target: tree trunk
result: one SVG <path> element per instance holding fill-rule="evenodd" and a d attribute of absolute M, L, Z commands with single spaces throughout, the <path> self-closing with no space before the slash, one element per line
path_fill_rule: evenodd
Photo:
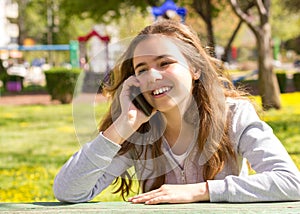
<path fill-rule="evenodd" d="M 231 49 L 232 44 L 241 26 L 243 22 L 244 21 L 240 20 L 237 26 L 229 40 L 228 43 L 225 48 L 224 53 L 221 58 L 222 61 L 224 62 L 228 62 L 228 59 L 229 53 Z"/>
<path fill-rule="evenodd" d="M 215 45 L 214 36 L 213 27 L 212 20 L 211 16 L 210 16 L 206 23 L 207 31 L 208 40 L 208 44 L 209 52 L 212 57 L 216 57 L 215 50 Z"/>
<path fill-rule="evenodd" d="M 269 16 L 270 10 L 271 0 L 252 0 L 249 5 L 254 4 L 258 10 L 254 12 L 258 15 L 256 17 L 259 21 L 258 25 L 253 17 L 252 17 L 254 13 L 251 15 L 241 9 L 240 5 L 238 0 L 228 0 L 233 10 L 239 18 L 245 22 L 255 35 L 257 43 L 258 53 L 258 59 L 259 81 L 259 91 L 262 101 L 262 106 L 265 111 L 272 108 L 279 109 L 281 108 L 280 95 L 279 85 L 275 73 L 273 73 L 272 57 L 271 40 L 271 29 L 269 21 Z"/>
<path fill-rule="evenodd" d="M 221 58 L 223 62 L 228 62 L 228 57 L 230 49 L 231 51 L 231 46 L 238 32 L 244 21 L 241 18 L 237 26 L 233 32 L 232 36 L 230 38 L 222 56 L 222 58 Z M 245 13 L 247 14 L 249 9 L 251 9 L 254 5 L 254 3 L 253 2 L 249 2 L 247 6 L 245 7 L 244 12 Z"/>
<path fill-rule="evenodd" d="M 258 59 L 259 81 L 259 91 L 262 101 L 263 110 L 267 110 L 271 108 L 279 109 L 281 108 L 280 95 L 280 91 L 276 75 L 273 71 L 272 58 L 272 52 L 270 42 L 271 44 L 271 29 L 269 23 L 265 23 L 262 27 L 260 31 L 256 32 L 256 36 L 258 51 Z"/>
<path fill-rule="evenodd" d="M 212 19 L 212 8 L 211 1 L 209 0 L 194 0 L 193 2 L 193 6 L 197 12 L 206 24 L 207 36 L 207 44 L 209 49 L 208 51 L 211 56 L 216 57 L 215 50 L 215 44 L 213 28 Z"/>

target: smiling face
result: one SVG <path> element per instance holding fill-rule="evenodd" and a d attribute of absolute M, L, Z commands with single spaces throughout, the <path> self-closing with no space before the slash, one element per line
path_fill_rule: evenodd
<path fill-rule="evenodd" d="M 139 43 L 134 51 L 133 64 L 135 73 L 141 85 L 141 90 L 144 96 L 151 105 L 158 110 L 162 112 L 166 112 L 176 107 L 182 109 L 185 105 L 191 96 L 193 77 L 190 71 L 187 61 L 175 44 L 173 40 L 163 36 L 155 36 L 146 39 Z"/>

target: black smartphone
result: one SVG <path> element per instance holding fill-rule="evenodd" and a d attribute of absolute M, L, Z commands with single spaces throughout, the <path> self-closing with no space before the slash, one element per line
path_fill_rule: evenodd
<path fill-rule="evenodd" d="M 142 94 L 139 88 L 134 86 L 133 85 L 130 89 L 131 91 L 132 101 L 135 106 L 142 111 L 146 116 L 150 116 L 152 112 L 153 108 L 146 100 L 144 96 Z"/>

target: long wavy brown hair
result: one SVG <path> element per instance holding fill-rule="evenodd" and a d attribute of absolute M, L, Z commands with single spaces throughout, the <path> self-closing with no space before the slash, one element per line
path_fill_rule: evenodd
<path fill-rule="evenodd" d="M 104 91 L 112 97 L 112 102 L 108 112 L 104 117 L 99 128 L 100 131 L 107 129 L 121 113 L 119 96 L 123 82 L 129 77 L 134 74 L 133 61 L 133 54 L 136 47 L 143 40 L 152 35 L 162 35 L 174 40 L 174 42 L 185 57 L 189 64 L 191 72 L 200 73 L 200 78 L 193 83 L 193 87 L 192 94 L 196 103 L 197 113 L 199 114 L 198 129 L 197 142 L 199 150 L 204 157 L 205 161 L 203 168 L 203 176 L 204 180 L 212 180 L 222 170 L 226 161 L 235 160 L 236 156 L 228 135 L 228 127 L 229 121 L 227 118 L 226 97 L 241 97 L 240 92 L 234 88 L 231 82 L 225 74 L 219 61 L 211 57 L 202 46 L 197 34 L 184 24 L 170 20 L 166 20 L 156 22 L 142 30 L 131 42 L 128 48 L 122 56 L 114 68 L 110 77 L 111 84 L 105 87 Z M 153 170 L 158 170 L 162 171 L 164 166 L 156 161 L 163 153 L 161 149 L 162 145 L 162 137 L 157 137 L 154 143 L 141 145 L 135 145 L 128 140 L 123 143 L 119 155 L 124 154 L 130 150 L 134 150 L 137 154 L 137 159 L 145 160 L 150 158 L 153 162 Z M 132 182 L 132 175 L 126 172 L 114 181 L 117 186 L 116 192 L 120 192 L 123 198 L 130 193 Z M 159 188 L 165 181 L 165 173 L 157 177 L 149 190 Z M 151 134 L 159 136 L 162 125 L 158 122 L 155 127 L 151 126 Z M 149 131 L 149 123 L 145 123 L 136 131 L 141 133 Z M 139 181 L 143 192 L 148 191 L 146 188 L 147 179 Z M 152 157 L 142 156 L 150 150 Z M 186 118 L 193 118 L 193 116 L 189 117 L 187 113 Z M 121 182 L 116 182 L 121 178 Z"/>

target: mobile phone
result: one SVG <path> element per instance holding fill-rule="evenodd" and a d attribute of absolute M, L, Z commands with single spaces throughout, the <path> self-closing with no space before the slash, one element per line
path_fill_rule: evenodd
<path fill-rule="evenodd" d="M 130 91 L 131 89 L 131 95 L 133 100 L 132 101 L 133 104 L 147 116 L 150 116 L 152 112 L 153 108 L 147 101 L 140 91 L 139 87 L 131 86 Z"/>

